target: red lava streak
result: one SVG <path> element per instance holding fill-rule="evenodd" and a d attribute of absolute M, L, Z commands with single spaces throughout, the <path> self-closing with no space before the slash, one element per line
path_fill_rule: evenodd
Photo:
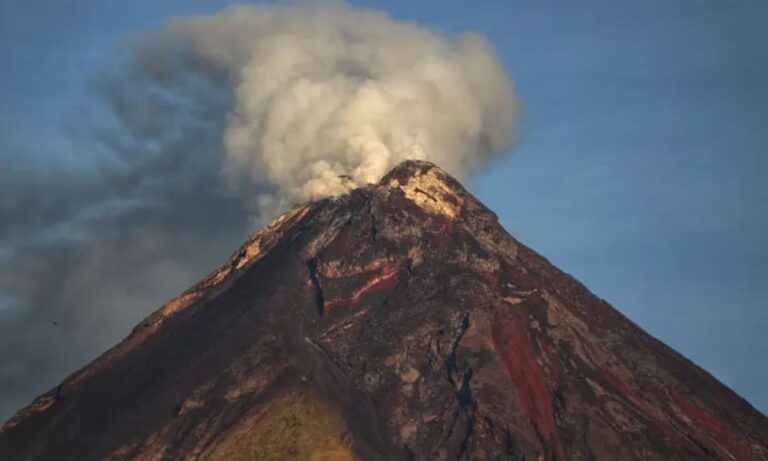
<path fill-rule="evenodd" d="M 724 427 L 716 418 L 687 399 L 677 392 L 671 390 L 670 394 L 673 400 L 683 413 L 703 427 L 707 434 L 711 436 L 722 447 L 737 459 L 751 459 L 739 445 L 735 439 L 733 434 Z"/>
<path fill-rule="evenodd" d="M 326 301 L 324 308 L 324 313 L 328 313 L 333 308 L 346 304 L 354 305 L 360 301 L 364 296 L 377 291 L 393 287 L 397 283 L 400 266 L 399 264 L 392 264 L 383 267 L 380 273 L 368 280 L 348 298 L 336 298 Z"/>
<path fill-rule="evenodd" d="M 528 331 L 527 312 L 519 307 L 514 307 L 505 313 L 506 318 L 500 320 L 493 327 L 493 337 L 494 347 L 504 362 L 517 390 L 518 395 L 524 406 L 539 437 L 547 460 L 565 459 L 565 451 L 558 439 L 553 403 L 553 398 L 545 371 L 539 363 L 533 347 L 533 343 Z"/>

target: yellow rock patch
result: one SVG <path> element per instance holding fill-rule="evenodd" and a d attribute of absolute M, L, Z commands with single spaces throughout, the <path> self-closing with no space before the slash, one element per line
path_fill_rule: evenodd
<path fill-rule="evenodd" d="M 460 211 L 462 203 L 453 203 L 445 198 L 449 196 L 459 200 L 458 196 L 454 190 L 445 182 L 443 174 L 438 169 L 433 168 L 422 174 L 415 175 L 409 178 L 407 183 L 401 185 L 398 180 L 394 179 L 390 182 L 389 186 L 393 188 L 400 188 L 408 199 L 412 201 L 420 207 L 430 212 L 447 216 L 454 219 Z"/>
<path fill-rule="evenodd" d="M 310 389 L 303 388 L 291 391 L 275 398 L 221 437 L 206 459 L 234 461 L 241 460 L 282 461 L 299 460 L 322 461 L 354 461 L 355 457 L 348 443 L 349 436 L 341 409 Z"/>
<path fill-rule="evenodd" d="M 283 224 L 290 220 L 297 221 L 301 219 L 310 210 L 310 206 L 302 206 L 293 208 L 281 215 L 269 224 L 252 236 L 246 244 L 244 250 L 244 255 L 236 263 L 236 269 L 240 269 L 246 265 L 256 260 L 261 255 L 262 249 L 262 240 L 276 230 Z"/>

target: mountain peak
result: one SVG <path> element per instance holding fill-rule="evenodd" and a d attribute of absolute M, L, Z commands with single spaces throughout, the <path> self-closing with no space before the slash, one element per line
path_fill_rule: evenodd
<path fill-rule="evenodd" d="M 458 214 L 464 201 L 461 197 L 467 194 L 463 187 L 454 179 L 444 171 L 432 163 L 427 161 L 408 160 L 401 163 L 383 177 L 379 184 L 383 186 L 401 190 L 407 198 L 429 212 L 444 215 L 453 219 Z"/>
<path fill-rule="evenodd" d="M 717 459 L 758 460 L 768 458 L 768 420 L 716 379 L 646 333 L 575 280 L 508 235 L 494 215 L 445 172 L 429 162 L 407 161 L 397 166 L 379 182 L 338 197 L 297 206 L 254 235 L 221 268 L 141 322 L 125 340 L 18 413 L 0 432 L 0 459 L 176 459 L 183 458 L 280 460 L 521 459 L 555 460 L 666 459 L 686 460 Z"/>
<path fill-rule="evenodd" d="M 382 179 L 379 183 L 388 184 L 393 179 L 397 179 L 403 182 L 408 182 L 409 179 L 420 176 L 431 170 L 437 170 L 445 176 L 448 176 L 442 169 L 432 162 L 424 160 L 405 160 L 394 166 Z"/>

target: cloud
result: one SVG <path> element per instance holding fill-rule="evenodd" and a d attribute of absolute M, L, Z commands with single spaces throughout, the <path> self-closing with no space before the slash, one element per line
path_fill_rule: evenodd
<path fill-rule="evenodd" d="M 281 203 L 317 198 L 344 192 L 349 187 L 338 176 L 351 176 L 353 186 L 375 182 L 402 159 L 430 159 L 460 177 L 484 166 L 492 156 L 508 152 L 513 139 L 517 103 L 510 82 L 488 41 L 473 33 L 448 38 L 416 24 L 393 20 L 384 13 L 353 8 L 340 4 L 318 6 L 238 6 L 214 15 L 172 20 L 164 29 L 137 37 L 126 79 L 113 81 L 122 92 L 126 87 L 139 88 L 122 108 L 135 134 L 143 135 L 174 132 L 174 114 L 211 114 L 226 116 L 223 138 L 226 171 L 274 189 L 261 199 Z M 223 103 L 218 107 L 209 103 L 213 100 Z"/>

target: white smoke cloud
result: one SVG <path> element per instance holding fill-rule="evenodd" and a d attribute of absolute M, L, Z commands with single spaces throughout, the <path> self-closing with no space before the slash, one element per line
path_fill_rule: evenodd
<path fill-rule="evenodd" d="M 178 85 L 178 81 L 207 81 L 208 88 L 228 94 L 227 104 L 220 104 L 226 121 L 222 137 L 225 168 L 230 175 L 244 175 L 258 185 L 272 186 L 271 192 L 259 195 L 261 208 L 340 194 L 349 188 L 377 181 L 396 164 L 406 159 L 430 160 L 460 177 L 483 166 L 492 156 L 510 150 L 517 104 L 510 81 L 495 55 L 492 45 L 479 35 L 470 33 L 448 38 L 419 25 L 395 20 L 383 13 L 353 8 L 342 3 L 318 6 L 237 6 L 212 16 L 198 16 L 171 21 L 162 30 L 140 37 L 131 66 L 130 77 L 144 85 L 156 85 L 168 93 L 169 115 L 133 117 L 136 132 L 170 131 L 173 110 L 186 110 L 181 102 L 190 100 L 190 85 Z M 156 98 L 157 93 L 144 91 L 144 97 Z"/>

